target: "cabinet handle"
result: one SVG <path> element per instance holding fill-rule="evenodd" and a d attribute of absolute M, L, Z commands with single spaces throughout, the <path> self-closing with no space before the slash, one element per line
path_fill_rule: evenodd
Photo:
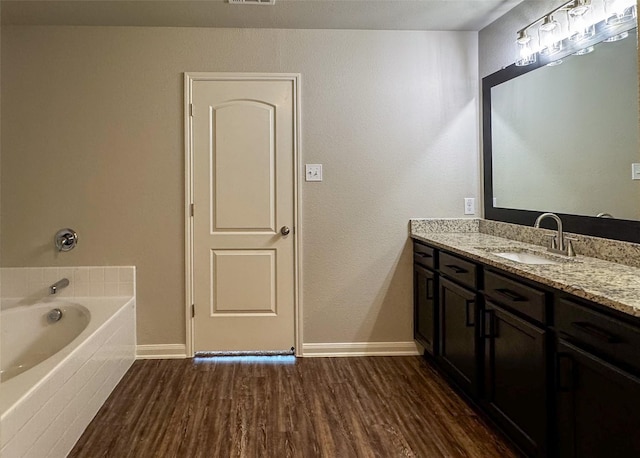
<path fill-rule="evenodd" d="M 474 314 L 475 313 L 470 313 L 469 306 L 475 304 L 475 300 L 466 300 L 465 303 L 465 326 L 468 327 L 474 327 L 475 325 L 475 320 L 471 321 L 470 317 L 475 319 Z"/>
<path fill-rule="evenodd" d="M 586 322 L 572 322 L 571 325 L 575 328 L 598 339 L 607 343 L 618 343 L 622 340 L 616 336 L 609 333 L 601 329 L 596 326 Z"/>
<path fill-rule="evenodd" d="M 483 338 L 498 338 L 497 331 L 495 321 L 495 314 L 493 310 L 485 310 L 483 315 L 484 319 L 483 328 Z"/>
<path fill-rule="evenodd" d="M 512 301 L 514 302 L 527 301 L 527 298 L 522 296 L 515 292 L 505 288 L 497 288 L 493 290 L 500 295 L 507 298 Z"/>
<path fill-rule="evenodd" d="M 557 358 L 557 390 L 560 392 L 571 392 L 574 388 L 574 365 L 573 361 L 569 355 L 561 353 L 558 353 Z"/>
<path fill-rule="evenodd" d="M 467 270 L 456 265 L 447 265 L 445 266 L 449 268 L 452 270 L 457 274 L 461 274 L 469 272 Z"/>
<path fill-rule="evenodd" d="M 429 300 L 433 300 L 434 298 L 434 292 L 433 294 L 434 289 L 433 287 L 434 283 L 434 279 L 431 278 L 427 278 L 426 285 L 426 299 Z"/>
<path fill-rule="evenodd" d="M 432 256 L 432 255 L 425 253 L 421 252 L 420 252 L 413 253 L 419 257 L 426 258 L 431 258 Z"/>

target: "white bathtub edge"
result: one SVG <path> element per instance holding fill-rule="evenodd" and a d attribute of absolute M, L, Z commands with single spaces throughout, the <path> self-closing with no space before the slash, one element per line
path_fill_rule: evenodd
<path fill-rule="evenodd" d="M 24 396 L 33 405 L 24 413 L 19 413 L 19 417 L 9 419 L 4 417 L 18 414 L 13 407 L 3 414 L 3 423 L 0 456 L 23 457 L 37 456 L 61 458 L 67 455 L 104 402 L 135 360 L 135 298 L 130 298 L 103 322 L 96 326 L 91 333 L 63 358 L 62 364 L 69 368 L 71 373 L 60 374 L 60 370 L 50 373 Z M 6 419 L 13 424 L 10 432 L 5 429 Z"/>

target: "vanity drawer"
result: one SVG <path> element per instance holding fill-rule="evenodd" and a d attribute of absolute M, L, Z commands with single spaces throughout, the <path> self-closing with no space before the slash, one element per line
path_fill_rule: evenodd
<path fill-rule="evenodd" d="M 485 295 L 497 302 L 544 324 L 546 316 L 546 296 L 545 292 L 493 272 L 487 271 L 485 273 L 484 289 Z"/>
<path fill-rule="evenodd" d="M 569 339 L 578 344 L 583 343 L 596 353 L 610 361 L 614 361 L 640 370 L 640 328 L 628 324 L 586 307 L 576 302 L 566 299 L 558 299 L 555 305 L 555 326 L 561 338 Z"/>
<path fill-rule="evenodd" d="M 414 242 L 414 262 L 427 267 L 435 268 L 435 250 L 429 247 L 418 242 Z"/>
<path fill-rule="evenodd" d="M 439 269 L 441 273 L 463 284 L 472 288 L 477 289 L 477 266 L 473 263 L 447 253 L 441 252 L 439 256 Z"/>

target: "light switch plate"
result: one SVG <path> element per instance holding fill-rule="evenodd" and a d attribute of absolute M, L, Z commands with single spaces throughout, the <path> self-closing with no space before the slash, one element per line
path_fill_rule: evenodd
<path fill-rule="evenodd" d="M 323 180 L 322 171 L 322 164 L 306 164 L 306 168 L 305 177 L 306 181 L 316 181 L 320 182 Z"/>
<path fill-rule="evenodd" d="M 632 180 L 640 180 L 640 163 L 632 163 Z"/>

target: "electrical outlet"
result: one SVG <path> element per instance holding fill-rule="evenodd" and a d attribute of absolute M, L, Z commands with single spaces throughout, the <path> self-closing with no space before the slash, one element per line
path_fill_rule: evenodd
<path fill-rule="evenodd" d="M 305 177 L 306 181 L 323 181 L 322 172 L 322 164 L 306 164 Z"/>
<path fill-rule="evenodd" d="M 467 215 L 474 215 L 475 213 L 475 198 L 464 198 L 464 214 Z"/>
<path fill-rule="evenodd" d="M 632 180 L 640 180 L 640 163 L 632 163 Z"/>

